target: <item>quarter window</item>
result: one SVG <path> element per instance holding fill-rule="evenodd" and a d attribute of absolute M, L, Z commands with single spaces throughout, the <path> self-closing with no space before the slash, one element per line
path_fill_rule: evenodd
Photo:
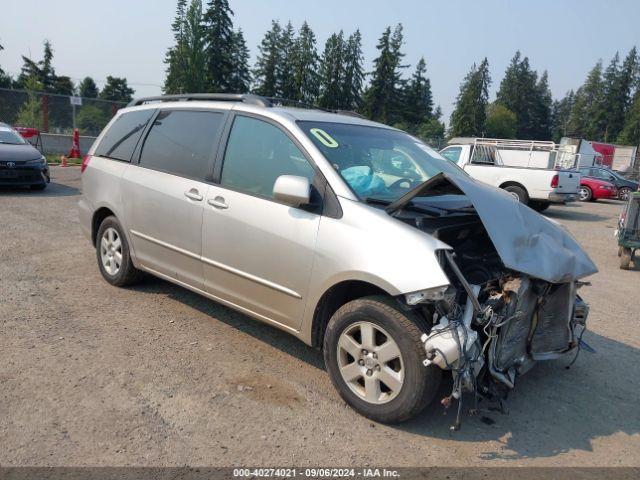
<path fill-rule="evenodd" d="M 234 121 L 225 153 L 221 177 L 221 184 L 247 193 L 273 198 L 273 189 L 276 179 L 282 175 L 293 175 L 306 177 L 312 183 L 315 172 L 302 153 L 288 136 L 278 128 L 264 121 L 244 116 L 237 116 Z"/>
<path fill-rule="evenodd" d="M 95 151 L 95 155 L 130 162 L 134 150 L 149 120 L 155 111 L 150 109 L 124 113 L 118 117 L 105 134 Z"/>
<path fill-rule="evenodd" d="M 218 112 L 171 110 L 166 110 L 159 113 L 150 130 L 143 147 L 140 159 L 141 166 L 193 179 L 204 180 L 209 171 L 209 167 L 222 123 L 223 114 Z"/>

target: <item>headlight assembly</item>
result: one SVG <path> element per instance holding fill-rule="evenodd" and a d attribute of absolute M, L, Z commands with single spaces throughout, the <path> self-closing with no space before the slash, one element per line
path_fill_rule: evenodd
<path fill-rule="evenodd" d="M 415 305 L 423 302 L 432 301 L 439 301 L 444 299 L 445 293 L 449 286 L 450 285 L 444 285 L 442 286 L 436 287 L 405 294 L 405 300 L 408 305 Z"/>

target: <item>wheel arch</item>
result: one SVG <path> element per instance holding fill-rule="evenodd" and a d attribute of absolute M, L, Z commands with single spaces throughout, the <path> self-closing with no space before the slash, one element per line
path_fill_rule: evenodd
<path fill-rule="evenodd" d="M 91 240 L 94 247 L 96 246 L 97 237 L 97 233 L 100 226 L 104 219 L 110 216 L 116 216 L 114 212 L 109 208 L 104 206 L 97 209 L 93 214 L 91 224 Z"/>
<path fill-rule="evenodd" d="M 325 330 L 329 321 L 335 312 L 342 306 L 347 303 L 356 299 L 374 295 L 381 295 L 390 298 L 394 298 L 391 294 L 379 286 L 363 280 L 345 280 L 333 285 L 324 292 L 316 304 L 314 309 L 311 330 L 311 346 L 321 348 L 323 343 Z"/>
<path fill-rule="evenodd" d="M 520 183 L 516 181 L 513 181 L 509 180 L 511 181 L 506 181 L 499 185 L 499 188 L 504 189 L 510 186 L 513 186 L 518 187 L 524 190 L 527 195 L 529 195 L 529 193 L 526 187 Z"/>

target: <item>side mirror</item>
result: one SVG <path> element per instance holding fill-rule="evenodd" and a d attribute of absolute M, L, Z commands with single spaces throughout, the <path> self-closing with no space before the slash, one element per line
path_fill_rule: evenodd
<path fill-rule="evenodd" d="M 293 207 L 297 207 L 311 203 L 310 202 L 310 188 L 311 186 L 309 180 L 305 177 L 290 175 L 281 175 L 276 180 L 273 189 L 273 195 L 275 199 Z"/>

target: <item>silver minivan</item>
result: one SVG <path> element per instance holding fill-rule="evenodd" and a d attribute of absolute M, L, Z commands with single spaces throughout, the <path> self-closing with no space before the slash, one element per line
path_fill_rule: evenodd
<path fill-rule="evenodd" d="M 345 401 L 363 415 L 381 422 L 399 422 L 417 415 L 436 396 L 443 371 L 453 375 L 453 390 L 441 402 L 462 401 L 464 394 L 500 399 L 535 362 L 578 352 L 589 309 L 577 294 L 581 278 L 596 272 L 595 266 L 568 232 L 499 190 L 477 182 L 419 140 L 403 132 L 350 114 L 284 106 L 284 102 L 250 95 L 198 94 L 145 98 L 119 111 L 96 141 L 82 165 L 82 195 L 79 206 L 81 224 L 96 249 L 98 267 L 106 281 L 115 286 L 131 285 L 146 272 L 184 287 L 290 333 L 323 351 L 329 377 Z"/>

